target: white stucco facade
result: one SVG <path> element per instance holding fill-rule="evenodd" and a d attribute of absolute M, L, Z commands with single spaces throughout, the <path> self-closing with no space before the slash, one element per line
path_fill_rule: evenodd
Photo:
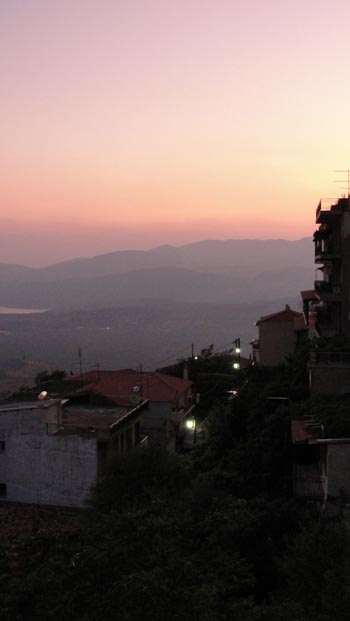
<path fill-rule="evenodd" d="M 48 402 L 0 407 L 0 492 L 1 500 L 75 507 L 83 507 L 97 476 L 97 438 L 79 435 L 61 435 L 54 433 L 57 429 L 56 422 L 59 423 L 61 411 L 61 401 Z"/>

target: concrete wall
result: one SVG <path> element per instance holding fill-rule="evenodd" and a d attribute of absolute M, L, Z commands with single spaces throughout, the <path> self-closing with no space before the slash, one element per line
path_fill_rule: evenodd
<path fill-rule="evenodd" d="M 259 325 L 259 363 L 263 366 L 276 366 L 281 363 L 285 362 L 285 357 L 293 354 L 296 342 L 296 336 L 293 323 L 294 322 L 271 320 L 263 322 Z"/>
<path fill-rule="evenodd" d="M 37 409 L 0 412 L 0 440 L 5 441 L 5 450 L 0 452 L 0 484 L 7 484 L 7 500 L 12 501 L 78 507 L 83 506 L 97 475 L 97 443 L 96 438 L 68 435 L 47 435 L 46 409 Z"/>
<path fill-rule="evenodd" d="M 328 497 L 338 497 L 341 491 L 350 497 L 350 444 L 343 443 L 345 444 L 327 444 L 327 465 L 328 487 Z"/>

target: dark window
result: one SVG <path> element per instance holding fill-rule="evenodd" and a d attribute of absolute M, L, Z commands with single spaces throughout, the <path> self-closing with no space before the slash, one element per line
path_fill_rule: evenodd
<path fill-rule="evenodd" d="M 0 441 L 0 452 L 4 452 L 6 448 L 6 442 L 4 441 Z"/>
<path fill-rule="evenodd" d="M 7 497 L 7 485 L 2 483 L 0 483 L 0 497 L 5 498 Z"/>

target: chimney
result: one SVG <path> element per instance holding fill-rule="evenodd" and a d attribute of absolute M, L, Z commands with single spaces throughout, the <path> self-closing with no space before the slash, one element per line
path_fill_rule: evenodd
<path fill-rule="evenodd" d="M 285 306 L 285 310 L 290 310 L 290 307 L 287 303 Z"/>

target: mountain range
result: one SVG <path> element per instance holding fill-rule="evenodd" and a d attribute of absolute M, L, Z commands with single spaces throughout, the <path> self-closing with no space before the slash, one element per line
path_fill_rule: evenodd
<path fill-rule="evenodd" d="M 87 308 L 99 308 L 142 299 L 161 299 L 191 302 L 226 303 L 240 303 L 296 295 L 301 288 L 310 286 L 313 278 L 313 250 L 310 238 L 304 238 L 296 241 L 276 240 L 246 240 L 204 241 L 179 247 L 163 246 L 147 251 L 121 251 L 89 258 L 76 259 L 36 269 L 17 265 L 0 264 L 0 298 L 2 306 L 54 309 Z"/>
<path fill-rule="evenodd" d="M 227 347 L 239 336 L 242 342 L 243 355 L 249 355 L 249 341 L 256 336 L 255 321 L 262 315 L 281 310 L 287 302 L 296 309 L 300 308 L 300 289 L 312 289 L 314 277 L 313 245 L 310 238 L 295 241 L 277 240 L 246 240 L 204 241 L 179 247 L 163 246 L 147 251 L 124 251 L 63 262 L 39 269 L 0 263 L 0 306 L 47 310 L 39 314 L 17 315 L 4 312 L 0 316 L 0 369 L 10 368 L 19 361 L 33 361 L 45 368 L 61 368 L 78 371 L 78 350 L 83 350 L 83 364 L 85 371 L 98 363 L 103 368 L 134 367 L 141 363 L 148 369 L 190 354 L 192 342 L 197 353 L 213 342 L 217 350 Z"/>

